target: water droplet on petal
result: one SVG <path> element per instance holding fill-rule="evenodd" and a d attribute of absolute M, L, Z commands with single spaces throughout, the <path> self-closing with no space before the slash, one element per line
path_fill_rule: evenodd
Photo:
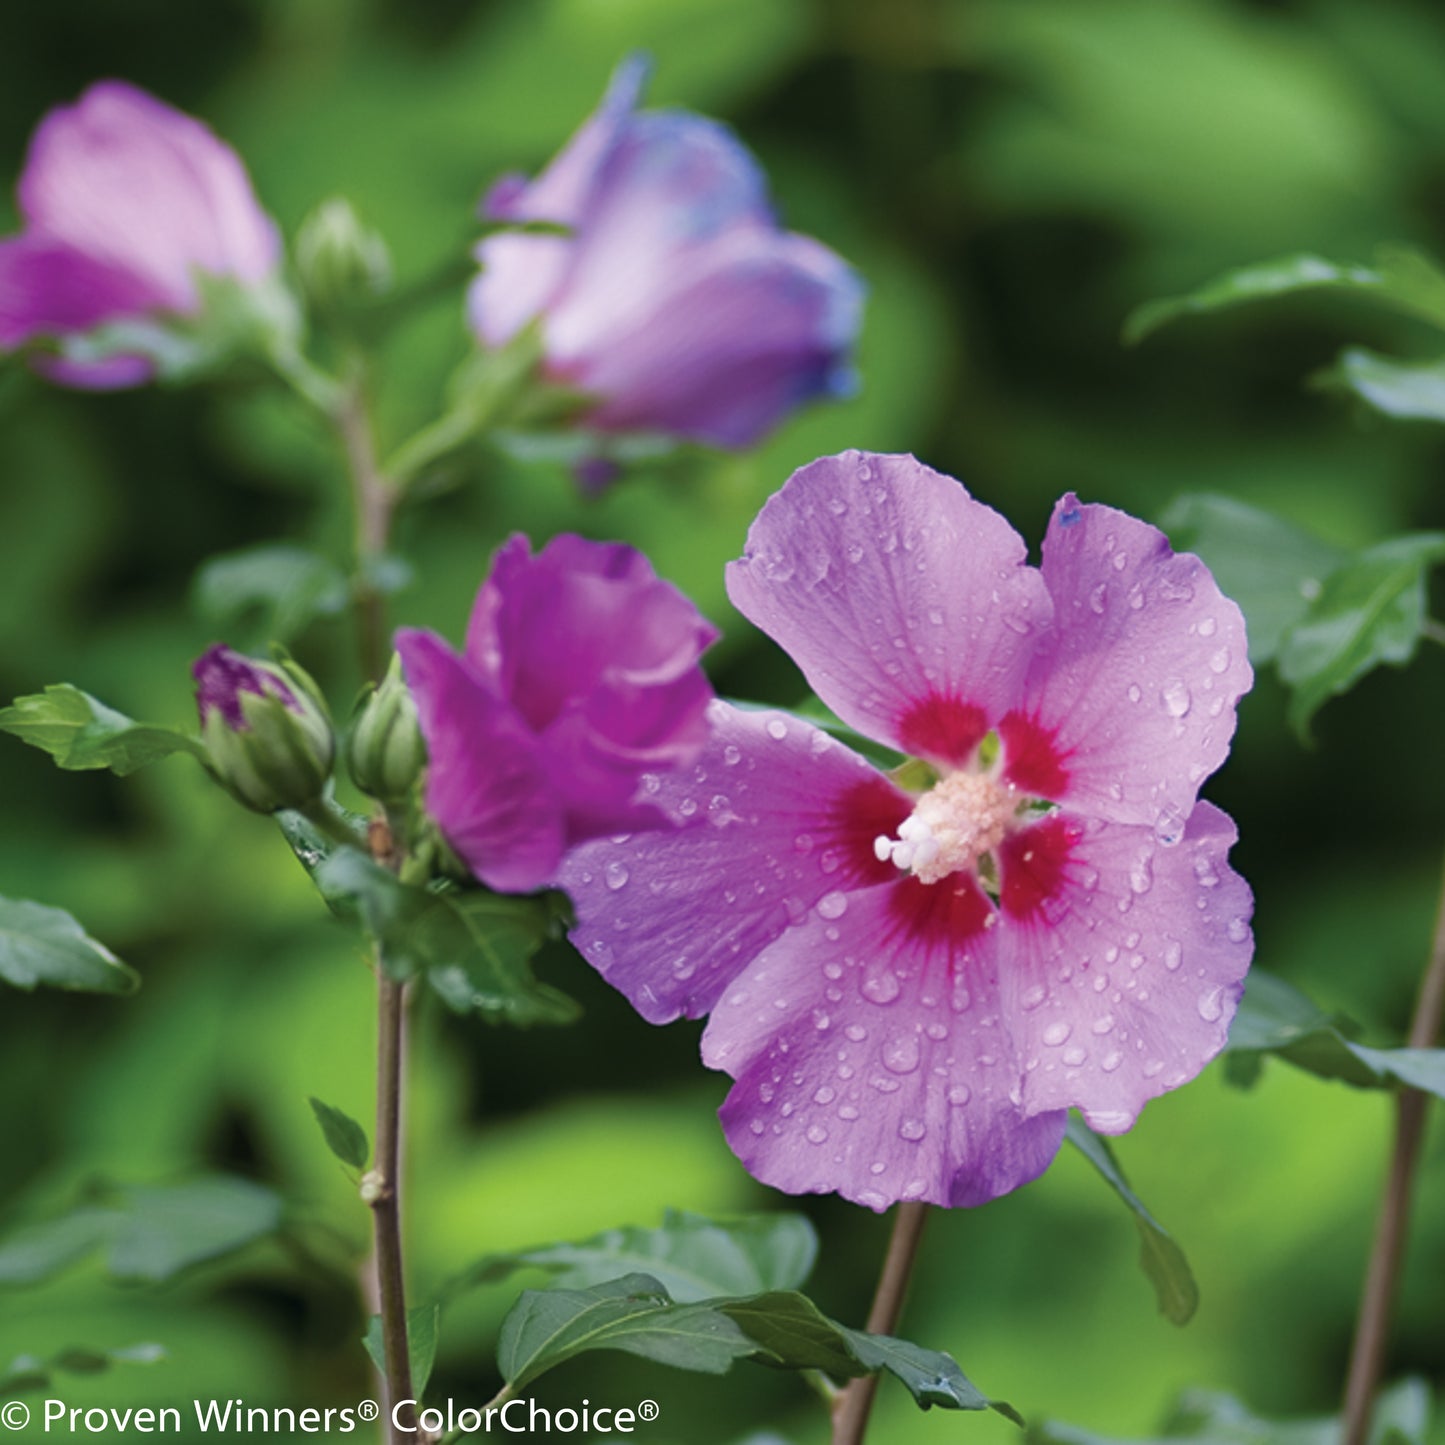
<path fill-rule="evenodd" d="M 1071 1033 L 1071 1027 L 1066 1021 L 1055 1021 L 1047 1026 L 1042 1032 L 1042 1040 L 1047 1045 L 1056 1047 L 1063 1044 L 1069 1037 Z"/>
<path fill-rule="evenodd" d="M 1153 880 L 1151 854 L 1142 852 L 1134 859 L 1130 869 L 1130 886 L 1133 892 L 1140 895 L 1147 893 L 1151 888 Z"/>
<path fill-rule="evenodd" d="M 948 1090 L 947 1098 L 950 1105 L 956 1107 L 961 1107 L 967 1104 L 971 1097 L 971 1091 L 966 1084 L 956 1084 Z"/>
<path fill-rule="evenodd" d="M 1043 1002 L 1046 995 L 1043 986 L 1033 985 L 1024 991 L 1020 998 L 1020 1004 L 1025 1011 L 1029 1011 L 1037 1007 Z"/>
<path fill-rule="evenodd" d="M 1122 1062 L 1122 1055 L 1117 1049 L 1107 1053 L 1100 1061 L 1100 1067 L 1103 1072 L 1110 1073 L 1116 1070 Z"/>
<path fill-rule="evenodd" d="M 846 895 L 839 891 L 833 891 L 824 895 L 817 903 L 816 910 L 819 916 L 827 920 L 835 920 L 842 916 L 848 907 Z"/>
<path fill-rule="evenodd" d="M 1107 590 L 1106 584 L 1100 583 L 1092 589 L 1089 599 L 1090 608 L 1097 615 L 1102 615 L 1105 611 L 1106 606 Z"/>
<path fill-rule="evenodd" d="M 861 986 L 861 990 L 865 997 L 875 1004 L 886 1005 L 896 1000 L 901 991 L 901 983 L 890 964 L 876 962 L 869 965 L 869 971 Z"/>
<path fill-rule="evenodd" d="M 897 1035 L 885 1043 L 882 1051 L 883 1063 L 891 1072 L 902 1074 L 910 1073 L 917 1069 L 920 1061 L 920 1051 L 919 1042 L 914 1034 Z"/>
<path fill-rule="evenodd" d="M 1214 1022 L 1221 1018 L 1223 1010 L 1223 989 L 1216 987 L 1200 997 L 1197 1005 L 1199 1016 L 1207 1022 Z"/>
<path fill-rule="evenodd" d="M 606 887 L 611 891 L 617 891 L 623 888 L 629 880 L 630 875 L 627 866 L 619 861 L 608 862 L 604 870 L 604 879 Z"/>
<path fill-rule="evenodd" d="M 806 1138 L 811 1144 L 819 1145 L 826 1141 L 828 1136 L 827 1131 L 823 1126 L 814 1123 L 806 1132 Z"/>
<path fill-rule="evenodd" d="M 1216 674 L 1223 674 L 1227 669 L 1230 662 L 1230 655 L 1227 649 L 1221 648 L 1212 654 L 1208 664 L 1211 671 Z"/>
<path fill-rule="evenodd" d="M 1167 682 L 1161 694 L 1161 703 L 1165 711 L 1172 717 L 1181 718 L 1189 712 L 1192 702 L 1190 690 L 1182 680 L 1176 679 Z"/>
<path fill-rule="evenodd" d="M 902 1121 L 899 1127 L 899 1136 L 909 1141 L 919 1141 L 926 1135 L 926 1127 L 920 1120 L 909 1118 Z"/>
<path fill-rule="evenodd" d="M 1228 938 L 1233 942 L 1242 942 L 1248 937 L 1249 929 L 1246 920 L 1242 917 L 1236 917 L 1230 920 L 1226 930 Z"/>
<path fill-rule="evenodd" d="M 1178 969 L 1182 963 L 1183 953 L 1182 946 L 1176 941 L 1171 940 L 1166 945 L 1164 953 L 1164 961 L 1166 968 L 1172 972 Z"/>
<path fill-rule="evenodd" d="M 1087 1061 L 1087 1052 L 1082 1048 L 1076 1046 L 1064 1051 L 1062 1058 L 1065 1065 L 1071 1067 L 1079 1067 Z"/>
<path fill-rule="evenodd" d="M 775 740 L 784 740 L 788 734 L 787 724 L 780 718 L 773 718 L 766 723 L 766 730 L 769 736 Z"/>

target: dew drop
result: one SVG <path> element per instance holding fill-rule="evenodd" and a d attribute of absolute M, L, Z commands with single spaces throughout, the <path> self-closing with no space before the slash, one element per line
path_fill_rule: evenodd
<path fill-rule="evenodd" d="M 1127 554 L 1121 550 L 1114 554 L 1112 560 L 1112 564 L 1115 570 L 1121 572 L 1127 567 L 1128 561 Z"/>
<path fill-rule="evenodd" d="M 860 1112 L 858 1108 L 851 1104 L 842 1104 L 837 1111 L 837 1114 L 840 1119 L 846 1122 L 851 1122 L 859 1118 Z"/>
<path fill-rule="evenodd" d="M 935 1021 L 928 1024 L 925 1029 L 926 1036 L 939 1043 L 948 1037 L 948 1030 L 945 1024 Z"/>
<path fill-rule="evenodd" d="M 855 1042 L 861 1042 L 867 1038 L 867 1030 L 864 1026 L 857 1024 L 850 1024 L 845 1029 L 845 1033 L 848 1038 Z"/>
<path fill-rule="evenodd" d="M 926 1135 L 926 1127 L 920 1120 L 909 1118 L 902 1121 L 898 1131 L 901 1138 L 913 1142 L 920 1140 Z"/>
<path fill-rule="evenodd" d="M 1065 1065 L 1071 1067 L 1079 1067 L 1087 1061 L 1087 1052 L 1082 1048 L 1076 1046 L 1064 1051 L 1062 1058 Z"/>
<path fill-rule="evenodd" d="M 1181 966 L 1183 955 L 1182 946 L 1176 941 L 1170 940 L 1166 945 L 1164 952 L 1164 962 L 1167 969 L 1172 972 L 1177 970 Z"/>
<path fill-rule="evenodd" d="M 908 1034 L 896 1036 L 885 1043 L 882 1052 L 882 1056 L 885 1067 L 896 1074 L 908 1074 L 917 1069 L 920 1061 L 920 1047 L 916 1036 Z"/>
<path fill-rule="evenodd" d="M 814 1124 L 806 1130 L 806 1138 L 811 1144 L 820 1145 L 825 1142 L 828 1137 L 827 1131 L 822 1125 Z"/>
<path fill-rule="evenodd" d="M 1129 880 L 1133 893 L 1140 895 L 1147 893 L 1151 888 L 1153 881 L 1151 855 L 1147 853 L 1140 853 L 1131 864 Z"/>
<path fill-rule="evenodd" d="M 1249 931 L 1247 921 L 1241 917 L 1235 917 L 1228 923 L 1226 931 L 1229 939 L 1235 943 L 1243 942 L 1248 936 Z"/>
<path fill-rule="evenodd" d="M 1024 991 L 1020 998 L 1020 1004 L 1025 1011 L 1029 1011 L 1037 1007 L 1043 1002 L 1046 995 L 1043 986 L 1034 985 Z"/>
<path fill-rule="evenodd" d="M 1106 584 L 1100 583 L 1092 589 L 1089 599 L 1090 608 L 1097 615 L 1103 615 L 1106 607 L 1107 589 Z"/>
<path fill-rule="evenodd" d="M 1161 846 L 1170 847 L 1176 846 L 1182 839 L 1186 821 L 1183 813 L 1175 804 L 1168 804 L 1159 812 L 1154 824 L 1154 835 Z"/>
<path fill-rule="evenodd" d="M 825 1010 L 820 1008 L 813 1010 L 812 1016 L 815 1029 L 821 1032 L 827 1031 L 831 1026 L 831 1018 Z"/>
<path fill-rule="evenodd" d="M 971 1097 L 971 1091 L 966 1084 L 957 1084 L 950 1088 L 947 1095 L 948 1103 L 954 1107 L 961 1107 L 966 1105 Z"/>
<path fill-rule="evenodd" d="M 1223 1010 L 1223 990 L 1217 987 L 1204 994 L 1199 1000 L 1197 1006 L 1199 1016 L 1207 1022 L 1214 1022 L 1221 1018 Z"/>
<path fill-rule="evenodd" d="M 604 870 L 604 879 L 606 887 L 611 891 L 617 891 L 623 888 L 629 880 L 630 875 L 627 866 L 619 861 L 614 861 L 607 864 Z"/>
<path fill-rule="evenodd" d="M 1161 694 L 1161 704 L 1168 715 L 1177 718 L 1184 717 L 1190 710 L 1192 699 L 1189 688 L 1182 680 L 1174 679 L 1166 684 Z"/>
<path fill-rule="evenodd" d="M 820 917 L 830 921 L 840 918 L 848 907 L 846 895 L 839 891 L 833 891 L 824 895 L 817 903 L 816 910 Z"/>
<path fill-rule="evenodd" d="M 1230 662 L 1230 655 L 1227 649 L 1221 648 L 1212 654 L 1208 664 L 1211 671 L 1216 674 L 1223 674 L 1227 669 Z"/>
<path fill-rule="evenodd" d="M 813 1096 L 814 1102 L 820 1105 L 828 1105 L 836 1096 L 835 1090 L 831 1086 L 823 1085 L 818 1088 Z"/>
<path fill-rule="evenodd" d="M 1127 694 L 1128 698 L 1131 703 L 1137 703 L 1141 700 L 1142 694 L 1140 687 L 1136 684 L 1132 684 L 1128 687 Z"/>
<path fill-rule="evenodd" d="M 1213 888 L 1218 886 L 1219 878 L 1213 866 L 1213 862 L 1207 855 L 1200 853 L 1193 858 L 1193 867 L 1197 881 L 1204 888 Z"/>
<path fill-rule="evenodd" d="M 726 766 L 736 766 L 741 760 L 742 755 L 740 749 L 735 745 L 729 744 L 724 748 L 723 757 Z"/>
<path fill-rule="evenodd" d="M 1113 1029 L 1115 1021 L 1112 1015 L 1105 1013 L 1095 1020 L 1091 1026 L 1091 1030 L 1094 1034 L 1102 1036 L 1108 1034 Z"/>
<path fill-rule="evenodd" d="M 861 986 L 861 990 L 865 997 L 875 1004 L 886 1005 L 897 999 L 901 991 L 901 984 L 896 974 L 889 965 L 874 963 Z"/>
<path fill-rule="evenodd" d="M 1069 1037 L 1071 1033 L 1071 1026 L 1066 1022 L 1060 1020 L 1050 1024 L 1043 1030 L 1042 1039 L 1046 1045 L 1056 1047 L 1063 1044 Z"/>
<path fill-rule="evenodd" d="M 775 740 L 784 740 L 788 734 L 787 724 L 780 718 L 773 718 L 766 723 L 766 730 L 769 736 Z"/>
<path fill-rule="evenodd" d="M 1116 1050 L 1111 1050 L 1100 1061 L 1100 1069 L 1106 1073 L 1111 1073 L 1117 1069 L 1122 1061 L 1122 1054 Z"/>

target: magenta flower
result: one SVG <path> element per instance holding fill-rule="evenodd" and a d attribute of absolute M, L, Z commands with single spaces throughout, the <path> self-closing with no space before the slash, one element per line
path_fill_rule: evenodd
<path fill-rule="evenodd" d="M 204 125 L 122 81 L 93 84 L 75 104 L 49 112 L 32 139 L 17 192 L 24 231 L 0 242 L 0 349 L 12 349 L 37 339 L 60 343 L 61 356 L 45 359 L 42 370 L 54 380 L 85 388 L 116 388 L 142 383 L 155 374 L 156 360 L 144 349 L 89 356 L 75 344 L 102 326 L 196 316 L 204 305 L 198 276 L 229 277 L 253 287 L 274 273 L 281 255 L 277 228 L 259 207 L 240 159 Z"/>
<path fill-rule="evenodd" d="M 652 1022 L 710 1013 L 702 1056 L 736 1080 L 720 1114 L 730 1145 L 756 1177 L 787 1192 L 836 1191 L 875 1210 L 901 1199 L 976 1205 L 1037 1177 L 1058 1150 L 1069 1106 L 1106 1133 L 1127 1129 L 1146 1100 L 1193 1077 L 1222 1046 L 1252 951 L 1250 890 L 1225 861 L 1236 829 L 1196 791 L 1227 754 L 1237 700 L 1251 683 L 1242 617 L 1195 556 L 1174 554 L 1160 532 L 1116 510 L 1065 498 L 1056 506 L 1038 570 L 1007 521 L 913 458 L 850 453 L 803 467 L 764 508 L 727 580 L 734 604 L 793 655 L 821 699 L 853 729 L 929 764 L 931 782 L 915 793 L 812 725 L 784 713 L 713 706 L 714 736 L 693 770 L 657 781 L 651 796 L 685 830 L 588 844 L 570 856 L 560 879 L 576 901 L 580 950 Z"/>
<path fill-rule="evenodd" d="M 488 349 L 502 346 L 540 317 L 547 375 L 552 381 L 596 399 L 583 422 L 601 432 L 655 431 L 728 448 L 746 448 L 807 399 L 850 391 L 854 380 L 848 356 L 860 322 L 862 287 L 852 268 L 816 240 L 778 229 L 758 166 L 732 133 L 716 122 L 679 111 L 634 112 L 648 66 L 638 57 L 619 68 L 601 105 L 538 178 L 506 177 L 488 194 L 483 211 L 492 220 L 557 222 L 571 234 L 504 233 L 485 238 L 475 251 L 484 268 L 470 291 L 471 326 Z"/>
<path fill-rule="evenodd" d="M 656 576 L 646 558 L 626 545 L 595 543 L 570 534 L 556 537 L 534 557 L 525 537 L 517 535 L 498 550 L 491 574 L 478 593 L 461 657 L 434 633 L 409 629 L 398 635 L 398 647 L 429 752 L 425 806 L 455 851 L 482 881 L 498 891 L 529 891 L 552 882 L 565 849 L 602 834 L 670 825 L 647 790 L 669 770 L 694 760 L 708 738 L 707 705 L 713 694 L 697 660 L 717 634 L 683 595 Z"/>

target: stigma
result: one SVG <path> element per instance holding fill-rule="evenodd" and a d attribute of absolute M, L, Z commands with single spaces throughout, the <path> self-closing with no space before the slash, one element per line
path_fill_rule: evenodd
<path fill-rule="evenodd" d="M 945 777 L 919 799 L 911 815 L 899 825 L 896 837 L 881 835 L 874 839 L 874 852 L 879 861 L 890 861 L 900 870 L 930 885 L 974 864 L 1001 842 L 1022 801 L 1014 787 L 979 772 L 957 771 Z"/>

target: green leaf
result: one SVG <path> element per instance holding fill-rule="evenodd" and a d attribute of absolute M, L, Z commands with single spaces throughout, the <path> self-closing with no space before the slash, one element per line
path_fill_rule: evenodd
<path fill-rule="evenodd" d="M 65 911 L 34 902 L 0 897 L 0 979 L 27 991 L 41 984 L 66 990 L 121 994 L 133 993 L 139 986 L 139 976 L 84 930 L 77 920 Z"/>
<path fill-rule="evenodd" d="M 1154 1286 L 1160 1311 L 1176 1325 L 1184 1325 L 1192 1318 L 1199 1304 L 1198 1287 L 1186 1258 L 1175 1240 L 1154 1218 L 1130 1187 L 1107 1141 L 1089 1129 L 1077 1115 L 1070 1114 L 1065 1136 L 1098 1171 L 1133 1214 L 1140 1236 L 1140 1265 Z"/>
<path fill-rule="evenodd" d="M 1231 270 L 1189 293 L 1148 302 L 1133 311 L 1124 324 L 1124 340 L 1134 344 L 1167 323 L 1186 315 L 1199 314 L 1296 293 L 1316 291 L 1360 296 L 1445 329 L 1445 276 L 1423 255 L 1403 248 L 1380 248 L 1374 267 L 1337 263 L 1311 254 L 1299 254 Z"/>
<path fill-rule="evenodd" d="M 408 1349 L 412 1387 L 418 1399 L 423 1395 L 435 1364 L 439 1338 L 440 1306 L 436 1302 L 411 1308 L 407 1312 Z M 387 1372 L 386 1353 L 380 1316 L 372 1316 L 363 1342 L 378 1371 L 384 1378 Z"/>
<path fill-rule="evenodd" d="M 557 1243 L 486 1256 L 457 1277 L 446 1289 L 448 1299 L 468 1288 L 500 1280 L 525 1267 L 546 1270 L 554 1275 L 553 1288 L 583 1289 L 632 1273 L 643 1273 L 661 1283 L 675 1302 L 692 1302 L 716 1296 L 739 1296 L 798 1287 L 808 1277 L 816 1257 L 817 1237 L 811 1222 L 800 1214 L 761 1214 L 719 1220 L 684 1212 L 668 1211 L 660 1228 L 630 1226 L 609 1230 L 578 1242 Z"/>
<path fill-rule="evenodd" d="M 1308 737 L 1310 719 L 1325 701 L 1348 690 L 1359 678 L 1382 662 L 1404 664 L 1414 653 L 1425 619 L 1425 577 L 1429 565 L 1445 556 L 1445 533 L 1433 532 L 1403 535 L 1370 548 L 1329 574 L 1318 597 L 1284 639 L 1279 654 L 1280 674 L 1294 690 L 1289 709 L 1290 720 L 1302 737 Z"/>
<path fill-rule="evenodd" d="M 1445 422 L 1445 359 L 1422 361 L 1400 361 L 1356 346 L 1343 351 L 1335 366 L 1316 374 L 1313 381 L 1321 387 L 1350 393 L 1382 415 L 1397 419 L 1412 419 Z"/>
<path fill-rule="evenodd" d="M 407 884 L 355 847 L 336 846 L 311 868 L 313 880 L 330 908 L 342 916 L 358 918 L 365 930 L 379 944 L 381 964 L 389 976 L 402 982 L 412 976 L 421 965 L 409 943 L 412 929 L 435 902 L 435 895 Z"/>
<path fill-rule="evenodd" d="M 333 1154 L 342 1162 L 358 1170 L 363 1169 L 369 1159 L 370 1149 L 368 1137 L 363 1126 L 342 1111 L 312 1096 L 309 1102 L 328 1146 Z"/>
<path fill-rule="evenodd" d="M 145 1343 L 117 1349 L 99 1350 L 73 1347 L 44 1359 L 26 1355 L 18 1356 L 0 1375 L 0 1397 L 12 1396 L 31 1391 L 50 1388 L 55 1374 L 60 1372 L 93 1375 L 107 1370 L 117 1364 L 152 1364 L 166 1358 L 166 1350 L 160 1344 Z"/>
<path fill-rule="evenodd" d="M 193 605 L 205 620 L 223 627 L 232 627 L 248 613 L 259 609 L 264 617 L 266 635 L 282 642 L 291 639 L 316 617 L 338 615 L 349 605 L 350 593 L 346 576 L 338 566 L 320 554 L 289 544 L 264 544 L 210 558 L 197 572 L 192 587 Z"/>
<path fill-rule="evenodd" d="M 1163 515 L 1160 523 L 1176 550 L 1194 552 L 1207 563 L 1222 591 L 1239 604 L 1246 617 L 1250 660 L 1258 666 L 1274 656 L 1284 635 L 1321 594 L 1325 580 L 1350 554 L 1267 512 L 1223 495 L 1201 493 L 1182 496 Z"/>
<path fill-rule="evenodd" d="M 18 1230 L 0 1240 L 0 1287 L 33 1284 L 50 1278 L 92 1251 L 105 1249 L 109 1274 L 120 1280 L 160 1282 L 194 1265 L 227 1255 L 277 1230 L 282 1214 L 280 1199 L 271 1191 L 241 1178 L 209 1175 L 180 1185 L 125 1188 L 99 1202 L 87 1201 L 63 1216 Z"/>
<path fill-rule="evenodd" d="M 0 712 L 0 728 L 49 753 L 61 768 L 71 770 L 108 768 L 122 777 L 173 753 L 184 752 L 204 761 L 205 752 L 198 740 L 173 729 L 137 723 L 69 684 L 54 684 L 42 694 L 23 696 Z"/>
<path fill-rule="evenodd" d="M 734 1361 L 754 1353 L 756 1346 L 730 1318 L 705 1303 L 674 1304 L 656 1278 L 638 1272 L 585 1290 L 524 1291 L 502 1324 L 497 1361 L 507 1383 L 517 1391 L 549 1369 L 587 1350 L 613 1348 L 683 1369 L 716 1374 L 725 1373 Z"/>
<path fill-rule="evenodd" d="M 679 1368 L 705 1373 L 724 1373 L 736 1359 L 749 1357 L 778 1368 L 822 1371 L 841 1380 L 886 1369 L 904 1383 L 920 1405 L 967 1409 L 994 1408 L 1018 1421 L 1012 1407 L 992 1402 L 975 1389 L 951 1357 L 895 1339 L 847 1329 L 823 1315 L 808 1297 L 791 1290 L 770 1290 L 745 1297 L 674 1301 L 656 1275 L 636 1272 L 586 1288 L 525 1291 L 503 1324 L 498 1359 L 504 1377 L 515 1392 L 563 1361 L 593 1349 L 618 1349 Z"/>
<path fill-rule="evenodd" d="M 1348 1024 L 1324 1014 L 1307 997 L 1278 977 L 1256 969 L 1250 971 L 1246 989 L 1230 1028 L 1228 1048 L 1232 1056 L 1273 1054 L 1321 1078 L 1338 1080 L 1358 1088 L 1412 1087 L 1445 1099 L 1445 1049 L 1378 1049 L 1352 1042 L 1347 1035 Z"/>

